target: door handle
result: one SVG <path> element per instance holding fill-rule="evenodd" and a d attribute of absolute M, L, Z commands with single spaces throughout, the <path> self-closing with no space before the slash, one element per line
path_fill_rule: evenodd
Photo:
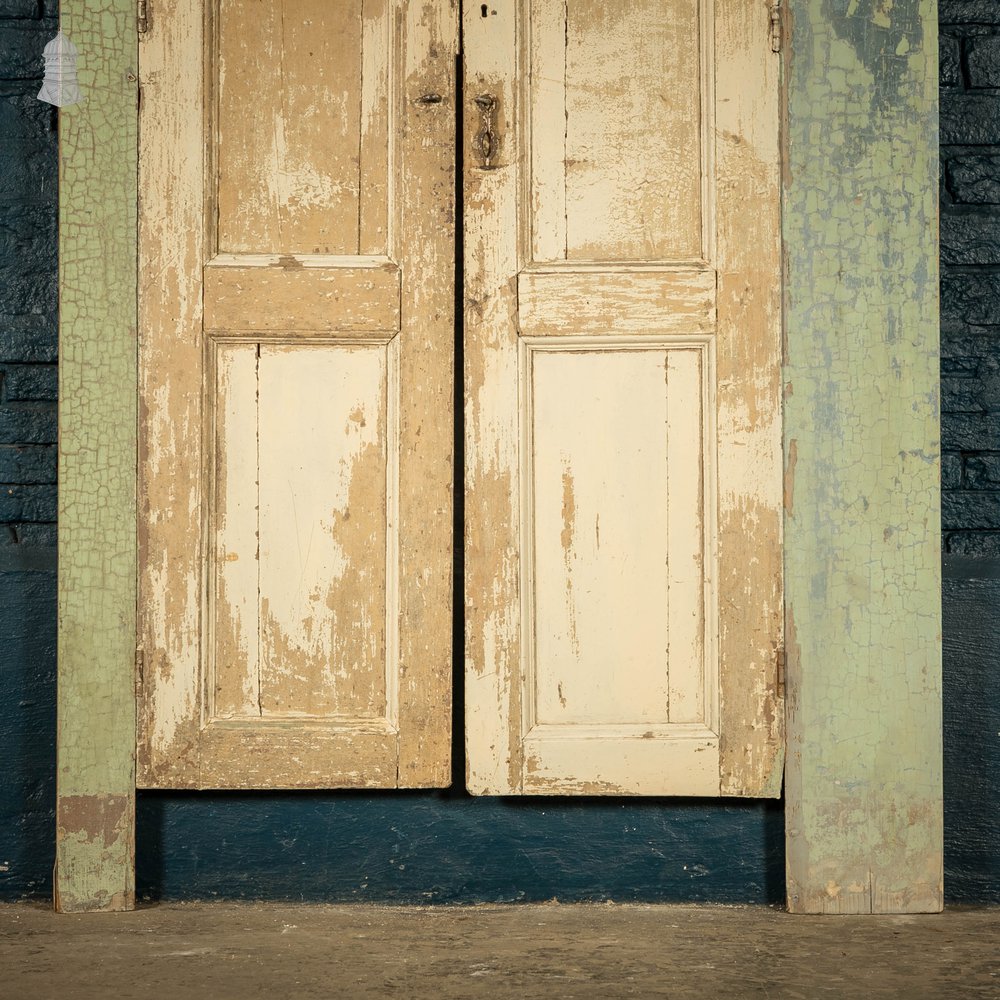
<path fill-rule="evenodd" d="M 482 94 L 474 98 L 474 103 L 481 112 L 481 125 L 480 130 L 473 141 L 473 146 L 480 159 L 480 165 L 482 169 L 494 169 L 493 159 L 499 150 L 499 138 L 496 131 L 496 111 L 498 103 L 495 97 L 490 94 Z"/>

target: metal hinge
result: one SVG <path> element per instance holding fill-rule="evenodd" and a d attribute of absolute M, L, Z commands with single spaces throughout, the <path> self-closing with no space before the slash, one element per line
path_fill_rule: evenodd
<path fill-rule="evenodd" d="M 770 39 L 772 52 L 777 53 L 781 52 L 782 46 L 783 25 L 782 24 L 782 14 L 783 8 L 779 0 L 773 0 L 769 7 L 770 25 Z"/>
<path fill-rule="evenodd" d="M 785 678 L 786 656 L 784 649 L 778 649 L 776 655 L 776 670 L 778 691 L 779 695 L 783 695 L 785 687 Z"/>
<path fill-rule="evenodd" d="M 147 32 L 148 28 L 148 0 L 137 0 L 137 30 L 139 34 Z"/>
<path fill-rule="evenodd" d="M 135 689 L 136 697 L 141 696 L 144 684 L 144 651 L 141 647 L 137 647 L 135 653 Z"/>

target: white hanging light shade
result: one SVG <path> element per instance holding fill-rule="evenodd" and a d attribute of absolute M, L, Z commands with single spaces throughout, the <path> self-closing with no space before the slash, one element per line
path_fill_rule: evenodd
<path fill-rule="evenodd" d="M 60 107 L 76 104 L 82 100 L 77 77 L 77 62 L 78 50 L 69 38 L 60 31 L 44 47 L 43 54 L 45 65 L 45 72 L 42 86 L 37 96 L 39 100 Z"/>

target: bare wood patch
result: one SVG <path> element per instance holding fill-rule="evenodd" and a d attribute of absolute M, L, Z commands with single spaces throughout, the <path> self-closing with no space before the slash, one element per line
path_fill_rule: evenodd
<path fill-rule="evenodd" d="M 212 330 L 235 331 L 246 329 L 279 333 L 294 331 L 397 331 L 400 323 L 399 269 L 390 263 L 376 268 L 337 267 L 288 269 L 284 267 L 244 267 L 237 266 L 211 266 L 205 269 L 205 327 Z"/>

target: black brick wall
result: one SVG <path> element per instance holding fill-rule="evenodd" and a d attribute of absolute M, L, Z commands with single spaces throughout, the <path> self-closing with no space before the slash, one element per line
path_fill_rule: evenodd
<path fill-rule="evenodd" d="M 54 546 L 56 513 L 57 205 L 56 109 L 35 100 L 42 74 L 42 48 L 56 31 L 53 0 L 0 0 L 0 548 L 17 544 Z"/>
<path fill-rule="evenodd" d="M 1000 557 L 1000 2 L 996 0 L 940 0 L 941 170 L 941 265 L 942 357 L 941 362 L 943 527 L 945 552 L 957 555 Z"/>
<path fill-rule="evenodd" d="M 0 899 L 50 896 L 55 826 L 55 790 L 56 592 L 54 566 L 56 503 L 57 211 L 57 121 L 55 109 L 36 101 L 42 73 L 42 48 L 56 31 L 54 0 L 0 0 L 0 762 Z"/>

